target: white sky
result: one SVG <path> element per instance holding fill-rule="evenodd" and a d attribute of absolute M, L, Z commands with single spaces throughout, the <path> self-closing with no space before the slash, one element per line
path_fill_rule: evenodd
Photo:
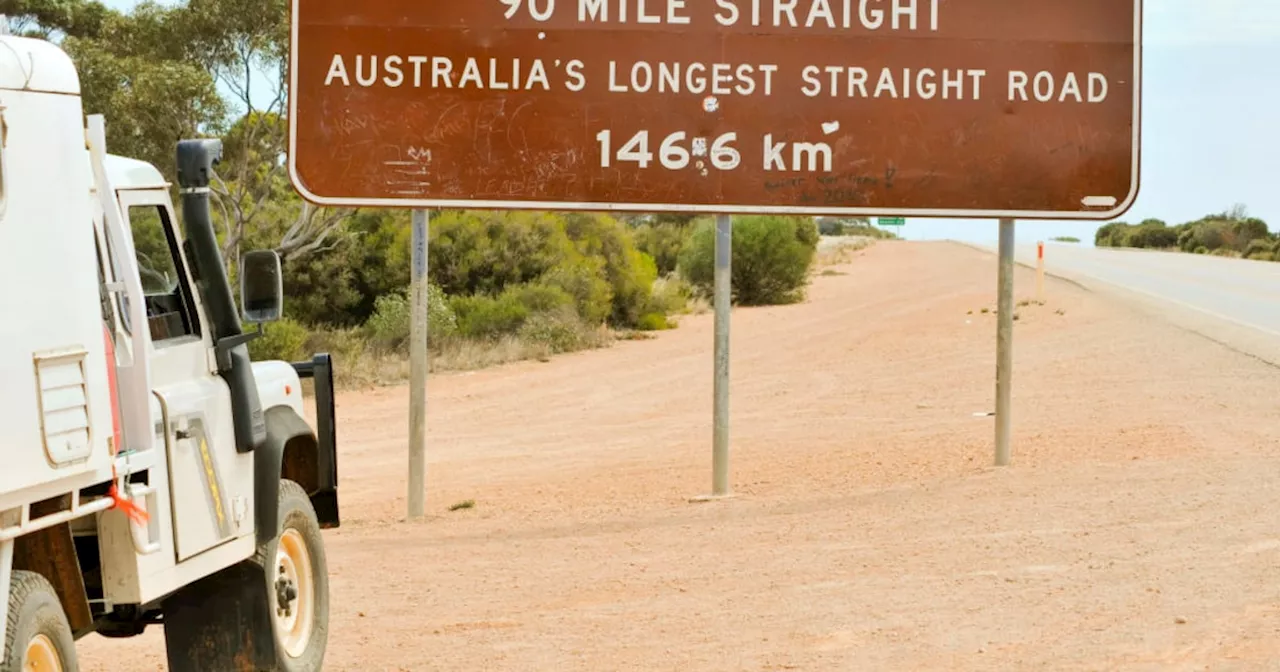
<path fill-rule="evenodd" d="M 1144 0 L 1144 37 L 1142 183 L 1140 198 L 1124 219 L 1130 222 L 1153 216 L 1178 224 L 1243 202 L 1252 214 L 1268 220 L 1273 231 L 1280 230 L 1280 121 L 1280 0 Z M 912 220 L 901 232 L 911 239 L 944 238 L 989 241 L 996 239 L 997 223 L 989 220 Z M 1067 222 L 1022 222 L 1018 228 L 1020 241 L 1070 234 L 1090 242 L 1098 224 Z M 106 0 L 108 5 L 123 9 L 133 6 L 137 0 Z"/>

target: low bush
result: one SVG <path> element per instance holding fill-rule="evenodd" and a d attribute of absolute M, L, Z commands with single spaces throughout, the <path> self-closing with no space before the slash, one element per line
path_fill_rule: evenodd
<path fill-rule="evenodd" d="M 637 248 L 632 231 L 619 221 L 607 215 L 596 213 L 572 213 L 565 216 L 565 231 L 579 254 L 588 258 L 604 259 L 604 276 L 612 288 L 612 309 L 609 316 L 609 322 L 618 327 L 633 327 L 648 310 L 653 284 L 658 275 L 654 259 Z"/>
<path fill-rule="evenodd" d="M 636 326 L 637 331 L 659 331 L 674 328 L 675 324 L 663 313 L 655 312 L 643 315 Z"/>
<path fill-rule="evenodd" d="M 658 274 L 655 260 L 638 249 L 634 233 L 625 223 L 601 213 L 544 213 L 449 211 L 433 219 L 431 231 L 430 276 L 452 297 L 500 296 L 510 286 L 538 284 L 557 287 L 572 296 L 582 321 L 593 324 L 606 320 L 616 327 L 632 327 L 648 310 L 651 288 Z"/>
<path fill-rule="evenodd" d="M 674 272 L 678 265 L 679 254 L 690 234 L 689 227 L 673 223 L 655 223 L 653 224 L 644 224 L 636 228 L 635 234 L 636 247 L 654 259 L 657 273 L 664 276 Z"/>
<path fill-rule="evenodd" d="M 450 300 L 451 306 L 457 317 L 458 333 L 465 337 L 491 340 L 504 335 L 517 333 L 531 316 L 541 313 L 558 312 L 564 307 L 573 310 L 574 298 L 558 287 L 541 284 L 513 285 L 497 296 L 481 295 L 454 297 Z"/>
<path fill-rule="evenodd" d="M 498 296 L 480 295 L 456 297 L 451 297 L 451 306 L 458 318 L 459 335 L 468 338 L 493 339 L 503 334 L 514 333 L 529 315 L 529 311 L 509 294 L 504 294 Z"/>
<path fill-rule="evenodd" d="M 365 322 L 364 329 L 372 345 L 386 351 L 405 350 L 411 334 L 412 310 L 409 296 L 403 290 L 378 297 L 375 303 L 375 313 Z M 428 282 L 428 343 L 454 335 L 457 331 L 457 318 L 441 288 Z"/>
<path fill-rule="evenodd" d="M 251 358 L 255 361 L 279 360 L 292 362 L 310 358 L 306 347 L 311 333 L 306 326 L 288 317 L 263 325 L 263 334 L 247 343 Z M 242 328 L 247 332 L 256 331 L 256 325 L 246 325 Z"/>
<path fill-rule="evenodd" d="M 793 303 L 803 300 L 808 273 L 814 259 L 819 238 L 817 224 L 809 217 L 749 216 L 735 219 L 733 224 L 731 282 L 734 302 L 743 305 L 773 305 Z M 715 229 L 712 220 L 702 220 L 698 224 L 680 256 L 680 272 L 702 293 L 709 295 L 714 287 Z"/>
<path fill-rule="evenodd" d="M 448 296 L 467 296 L 477 294 L 499 294 L 509 285 L 531 282 L 564 261 L 572 254 L 573 245 L 566 234 L 564 218 L 554 213 L 465 211 L 448 211 L 434 217 L 430 225 L 429 272 L 433 283 L 440 285 Z"/>
<path fill-rule="evenodd" d="M 1256 239 L 1249 242 L 1244 254 L 1245 258 L 1269 261 L 1274 261 L 1276 256 L 1276 252 L 1280 252 L 1280 240 L 1262 239 Z"/>
<path fill-rule="evenodd" d="M 551 354 L 566 353 L 600 345 L 601 339 L 597 330 L 593 330 L 583 323 L 571 306 L 561 306 L 560 308 L 534 314 L 528 317 L 520 327 L 517 336 L 525 343 L 545 346 Z"/>
<path fill-rule="evenodd" d="M 605 273 L 605 259 L 598 257 L 587 257 L 576 254 L 573 259 L 557 265 L 539 278 L 541 284 L 559 289 L 572 297 L 582 321 L 589 324 L 600 324 L 609 318 L 613 311 L 614 290 Z"/>
<path fill-rule="evenodd" d="M 694 296 L 694 289 L 691 284 L 675 272 L 656 280 L 653 285 L 649 307 L 651 313 L 655 312 L 667 315 L 686 312 L 690 302 Z"/>

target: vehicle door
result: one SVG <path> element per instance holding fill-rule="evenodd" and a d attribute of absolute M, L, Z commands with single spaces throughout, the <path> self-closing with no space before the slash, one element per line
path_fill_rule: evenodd
<path fill-rule="evenodd" d="M 253 453 L 240 454 L 235 450 L 230 392 L 227 384 L 217 373 L 212 341 L 190 268 L 183 253 L 181 233 L 167 192 L 160 189 L 118 191 L 122 212 L 131 230 L 146 303 L 147 325 L 126 325 L 126 329 L 147 328 L 151 335 L 150 351 L 153 391 L 160 400 L 170 481 L 176 557 L 179 562 L 252 531 L 251 500 Z"/>

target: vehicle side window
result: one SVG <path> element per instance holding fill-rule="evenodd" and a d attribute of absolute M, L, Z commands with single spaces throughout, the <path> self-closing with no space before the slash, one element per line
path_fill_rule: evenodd
<path fill-rule="evenodd" d="M 193 303 L 191 289 L 187 284 L 174 227 L 163 207 L 154 205 L 130 206 L 128 215 L 145 299 L 148 320 L 153 342 L 158 342 L 200 334 Z"/>
<path fill-rule="evenodd" d="M 122 325 L 127 333 L 132 334 L 131 315 L 127 296 L 124 292 L 116 293 L 116 304 Z M 105 247 L 113 278 L 118 281 L 122 275 L 120 269 L 119 260 L 112 242 L 112 237 L 108 234 L 104 238 Z"/>
<path fill-rule="evenodd" d="M 95 245 L 95 249 L 98 265 L 101 310 L 104 323 L 111 327 L 114 327 L 113 320 L 112 303 L 106 286 L 107 282 L 104 260 L 102 254 L 102 249 L 101 240 L 96 229 L 94 231 Z"/>

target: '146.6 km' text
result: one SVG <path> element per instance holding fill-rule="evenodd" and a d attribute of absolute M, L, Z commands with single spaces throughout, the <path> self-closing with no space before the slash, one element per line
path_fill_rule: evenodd
<path fill-rule="evenodd" d="M 692 166 L 706 175 L 710 168 L 722 171 L 732 171 L 742 165 L 742 156 L 734 144 L 739 140 L 736 132 L 725 133 L 713 139 L 697 137 L 690 140 L 686 131 L 673 132 L 655 143 L 647 129 L 637 132 L 615 149 L 613 131 L 605 129 L 595 136 L 599 144 L 601 168 L 610 168 L 616 163 L 632 162 L 642 169 L 649 168 L 657 160 L 658 165 L 668 170 L 682 170 Z M 826 143 L 797 142 L 793 143 L 776 140 L 771 133 L 762 138 L 763 158 L 763 170 L 767 172 L 832 172 L 833 149 Z M 656 155 L 652 148 L 657 144 Z"/>

